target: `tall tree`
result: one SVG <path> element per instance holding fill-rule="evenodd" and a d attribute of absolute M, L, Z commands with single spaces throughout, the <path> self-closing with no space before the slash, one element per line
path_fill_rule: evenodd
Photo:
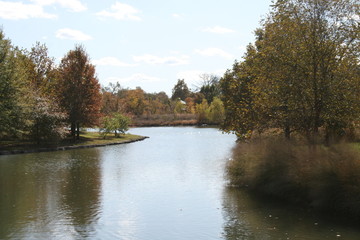
<path fill-rule="evenodd" d="M 34 89 L 38 94 L 43 95 L 45 94 L 48 95 L 53 93 L 56 76 L 56 71 L 54 62 L 54 58 L 50 57 L 48 54 L 48 49 L 45 44 L 41 44 L 37 42 L 31 49 L 28 55 L 30 59 L 33 64 L 32 68 L 33 72 L 33 76 L 32 83 Z"/>
<path fill-rule="evenodd" d="M 203 94 L 208 102 L 210 105 L 215 97 L 220 97 L 221 93 L 220 83 L 219 85 L 220 78 L 218 76 L 210 74 L 202 74 L 200 77 L 202 80 L 201 84 L 200 82 L 199 92 Z"/>
<path fill-rule="evenodd" d="M 174 100 L 180 99 L 181 100 L 185 101 L 185 99 L 189 96 L 190 92 L 190 90 L 188 88 L 187 84 L 186 84 L 184 79 L 179 79 L 178 81 L 172 90 L 172 95 L 171 99 Z"/>
<path fill-rule="evenodd" d="M 11 44 L 10 40 L 6 39 L 4 33 L 0 28 L 0 137 L 15 132 L 16 128 L 16 123 L 18 120 L 20 108 L 18 104 L 17 98 L 18 94 L 17 87 L 17 81 L 16 64 L 14 50 Z"/>
<path fill-rule="evenodd" d="M 244 67 L 240 69 L 239 74 L 253 78 L 251 89 L 253 105 L 257 118 L 250 117 L 246 108 L 232 108 L 240 111 L 236 117 L 254 125 L 246 128 L 232 126 L 225 120 L 227 127 L 241 134 L 243 130 L 262 127 L 273 127 L 283 129 L 286 137 L 290 139 L 290 134 L 295 131 L 304 134 L 311 141 L 317 138 L 320 128 L 326 129 L 326 135 L 336 134 L 345 128 L 350 127 L 359 115 L 359 100 L 356 96 L 360 86 L 359 67 L 360 32 L 359 19 L 359 4 L 354 0 L 279 0 L 273 3 L 273 8 L 268 17 L 264 22 L 262 28 L 256 31 L 257 39 L 254 46 L 250 47 L 244 61 Z M 226 98 L 231 98 L 230 102 L 239 97 L 229 92 L 231 85 L 224 83 Z M 225 74 L 227 81 L 242 85 L 240 78 L 238 82 Z M 225 107 L 229 103 L 224 101 Z"/>
<path fill-rule="evenodd" d="M 71 135 L 75 138 L 79 139 L 79 132 L 80 126 L 86 126 L 90 127 L 95 125 L 98 123 L 101 104 L 101 98 L 100 87 L 95 72 L 95 67 L 90 63 L 90 59 L 83 46 L 77 45 L 74 50 L 70 50 L 62 60 L 59 67 L 60 75 L 61 76 L 58 82 L 59 97 L 61 105 L 68 115 L 68 120 L 71 126 Z"/>

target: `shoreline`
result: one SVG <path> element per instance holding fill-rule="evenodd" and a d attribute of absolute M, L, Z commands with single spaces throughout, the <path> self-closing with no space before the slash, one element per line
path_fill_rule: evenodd
<path fill-rule="evenodd" d="M 127 144 L 145 140 L 146 139 L 150 137 L 144 136 L 138 136 L 138 137 L 134 139 L 130 139 L 122 141 L 117 141 L 99 144 L 95 144 L 77 145 L 69 145 L 65 146 L 49 147 L 35 148 L 29 149 L 9 150 L 0 150 L 0 156 L 9 155 L 25 154 L 30 153 L 50 152 L 57 151 L 61 151 L 77 149 L 93 148 L 98 147 L 103 147 L 107 146 L 116 145 Z"/>

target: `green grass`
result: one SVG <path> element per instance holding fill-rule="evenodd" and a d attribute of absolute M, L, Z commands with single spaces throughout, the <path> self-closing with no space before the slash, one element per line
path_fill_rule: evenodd
<path fill-rule="evenodd" d="M 118 144 L 130 142 L 140 140 L 144 138 L 144 137 L 138 135 L 128 134 L 122 134 L 118 137 L 115 137 L 114 134 L 108 134 L 105 139 L 100 133 L 96 132 L 81 132 L 80 139 L 75 141 L 70 138 L 65 139 L 59 142 L 49 142 L 37 144 L 31 141 L 25 140 L 6 140 L 0 141 L 0 151 L 23 151 L 40 149 L 45 148 L 49 148 L 71 146 L 82 146 L 103 145 Z"/>

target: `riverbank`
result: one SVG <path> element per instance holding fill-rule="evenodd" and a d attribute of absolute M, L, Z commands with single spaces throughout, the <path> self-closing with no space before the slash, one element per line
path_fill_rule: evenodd
<path fill-rule="evenodd" d="M 233 151 L 233 158 L 228 162 L 227 169 L 227 175 L 231 186 L 247 189 L 253 193 L 296 205 L 306 207 L 310 209 L 335 216 L 360 220 L 360 154 L 359 145 L 355 143 L 348 143 L 338 144 L 331 146 L 318 145 L 314 146 L 304 145 L 271 139 L 266 141 L 261 140 L 250 143 L 239 143 Z"/>
<path fill-rule="evenodd" d="M 98 132 L 82 132 L 80 135 L 80 139 L 75 141 L 67 139 L 59 143 L 50 143 L 38 145 L 31 142 L 26 142 L 24 141 L 20 142 L 16 141 L 12 141 L 0 142 L 0 155 L 5 155 L 20 154 L 40 152 L 60 151 L 67 150 L 86 148 L 100 147 L 112 145 L 124 144 L 131 143 L 144 140 L 149 137 L 129 134 L 124 134 L 119 137 L 112 136 L 108 136 L 104 139 Z"/>
<path fill-rule="evenodd" d="M 130 126 L 133 127 L 142 127 L 173 126 L 194 126 L 199 125 L 199 122 L 196 114 L 155 114 L 153 115 L 148 115 L 133 117 Z"/>

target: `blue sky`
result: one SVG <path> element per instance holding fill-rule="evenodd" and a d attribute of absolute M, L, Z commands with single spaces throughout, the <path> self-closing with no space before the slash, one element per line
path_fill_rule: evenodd
<path fill-rule="evenodd" d="M 7 38 L 11 39 L 14 45 L 29 49 L 38 41 L 45 44 L 49 49 L 49 54 L 59 62 L 62 57 L 77 44 L 83 44 L 96 68 L 98 78 L 100 83 L 105 87 L 110 82 L 119 82 L 124 87 L 134 88 L 138 85 L 148 92 L 157 92 L 164 91 L 171 96 L 171 90 L 179 78 L 183 78 L 190 88 L 200 81 L 200 74 L 215 74 L 221 76 L 233 63 L 236 59 L 240 60 L 247 44 L 254 41 L 254 31 L 259 25 L 260 20 L 264 18 L 270 9 L 271 0 L 150 0 L 124 0 L 119 1 L 113 0 L 6 0 L 0 2 L 0 25 L 3 29 Z"/>

